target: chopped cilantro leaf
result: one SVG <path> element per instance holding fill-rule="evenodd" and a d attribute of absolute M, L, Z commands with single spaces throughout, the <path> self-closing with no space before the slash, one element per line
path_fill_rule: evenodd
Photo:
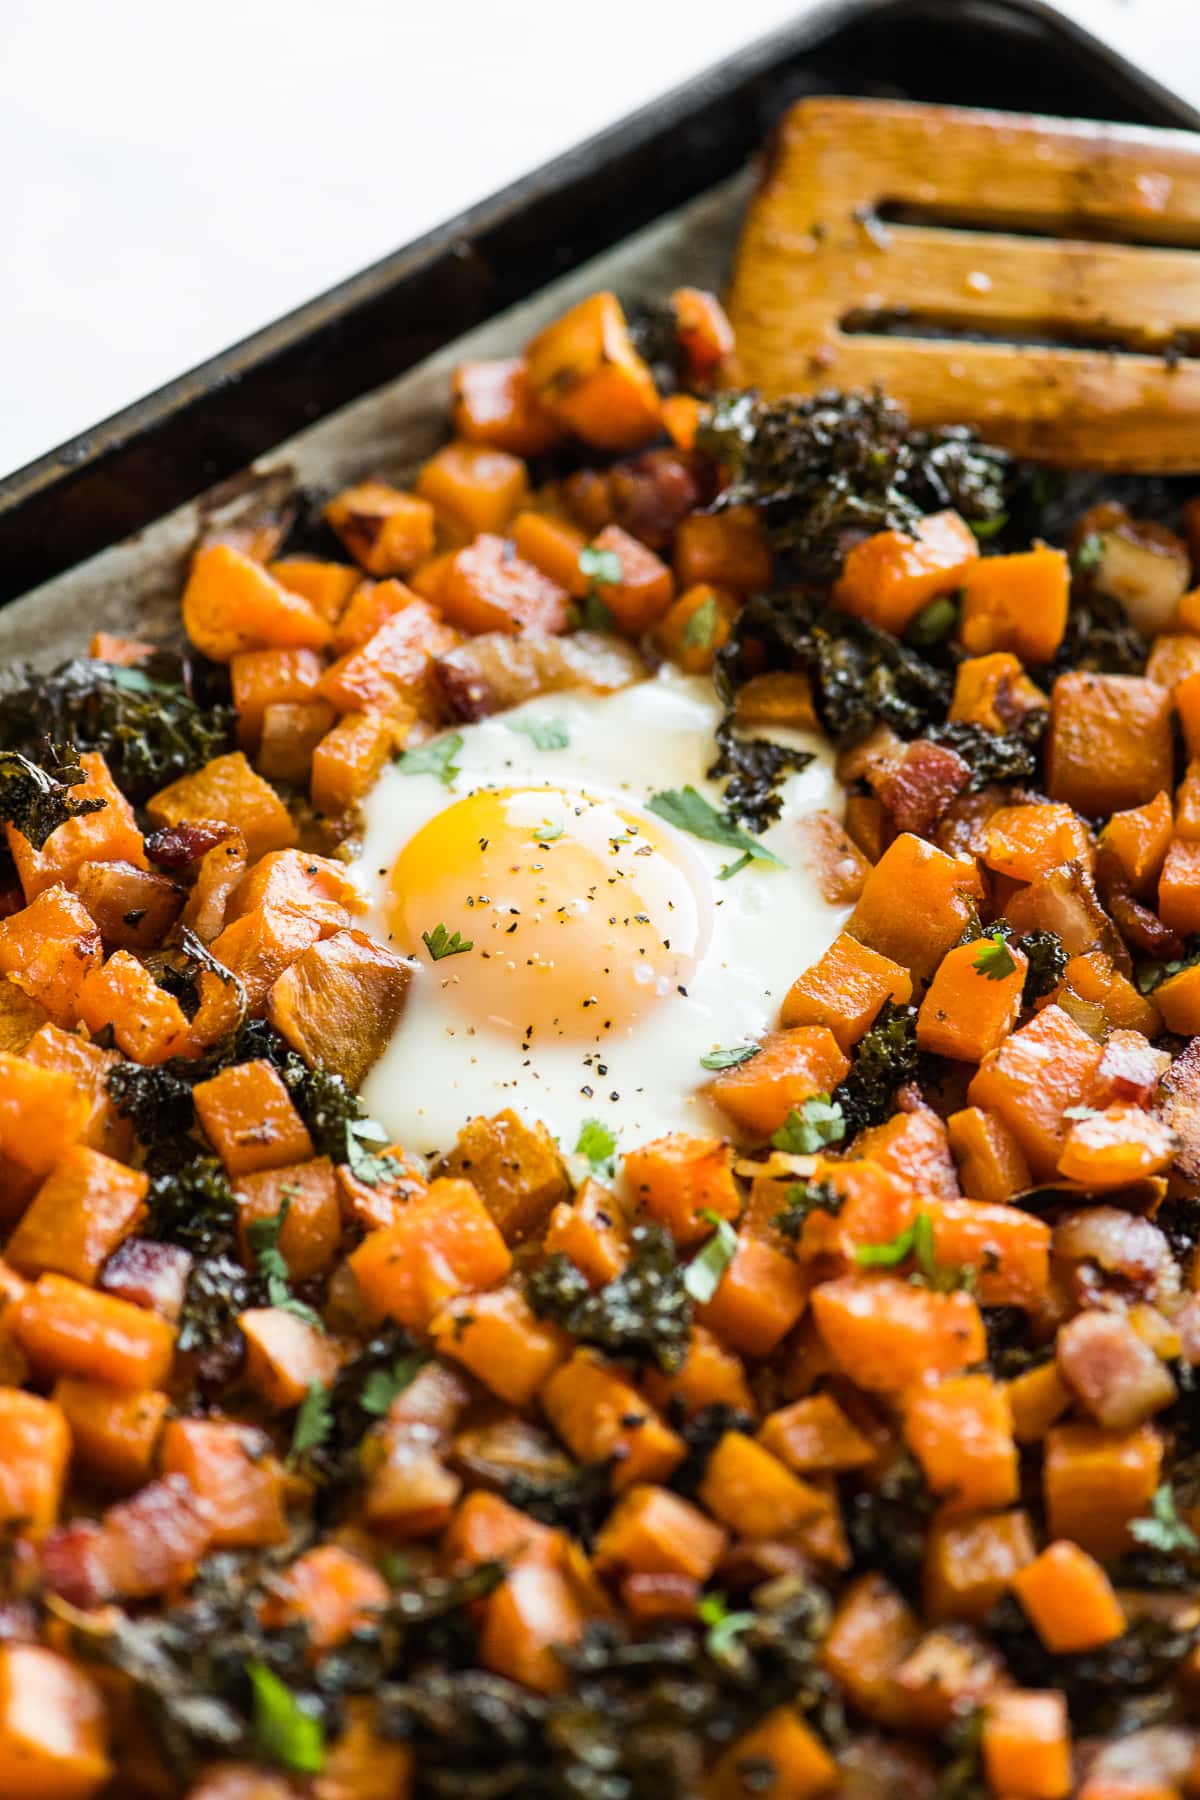
<path fill-rule="evenodd" d="M 723 866 L 718 873 L 716 879 L 723 881 L 731 879 L 752 863 L 755 859 L 751 853 L 747 852 L 731 863 Z"/>
<path fill-rule="evenodd" d="M 901 1230 L 893 1239 L 884 1242 L 863 1244 L 856 1247 L 855 1260 L 860 1267 L 873 1267 L 894 1268 L 908 1260 L 913 1253 L 915 1242 L 915 1223 Z"/>
<path fill-rule="evenodd" d="M 619 556 L 615 551 L 598 549 L 588 544 L 578 553 L 578 570 L 589 580 L 589 597 L 594 596 L 598 587 L 619 585 L 624 577 Z"/>
<path fill-rule="evenodd" d="M 718 1049 L 701 1056 L 700 1063 L 703 1068 L 716 1071 L 740 1065 L 759 1053 L 760 1046 L 756 1044 L 745 1044 L 726 1049 Z"/>
<path fill-rule="evenodd" d="M 647 803 L 649 810 L 678 829 L 700 838 L 738 851 L 754 859 L 778 866 L 786 866 L 780 858 L 704 799 L 693 786 L 689 785 L 682 789 L 662 791 L 653 795 Z"/>
<path fill-rule="evenodd" d="M 310 1384 L 296 1416 L 288 1458 L 289 1463 L 297 1463 L 309 1451 L 320 1448 L 328 1439 L 333 1429 L 333 1418 L 329 1400 L 329 1389 L 324 1385 L 315 1381 Z"/>
<path fill-rule="evenodd" d="M 828 1145 L 841 1141 L 845 1135 L 845 1123 L 841 1107 L 825 1094 L 811 1097 L 801 1108 L 791 1110 L 782 1126 L 772 1135 L 771 1142 L 774 1147 L 792 1154 L 813 1155 Z"/>
<path fill-rule="evenodd" d="M 970 528 L 978 541 L 986 541 L 998 535 L 1008 523 L 1008 513 L 1002 511 L 989 518 L 970 521 Z"/>
<path fill-rule="evenodd" d="M 815 1210 L 836 1216 L 842 1209 L 846 1198 L 827 1180 L 790 1183 L 784 1194 L 785 1207 L 771 1219 L 772 1225 L 786 1237 L 794 1239 L 799 1237 L 808 1218 Z"/>
<path fill-rule="evenodd" d="M 279 1239 L 291 1207 L 291 1194 L 285 1191 L 278 1213 L 267 1217 L 251 1220 L 245 1228 L 255 1263 L 256 1274 L 266 1284 L 268 1305 L 293 1314 L 323 1333 L 325 1328 L 318 1313 L 291 1294 L 288 1263 L 279 1249 Z"/>
<path fill-rule="evenodd" d="M 542 750 L 555 750 L 568 748 L 570 741 L 569 730 L 564 719 L 556 716 L 547 718 L 529 717 L 508 721 L 508 729 L 512 732 L 528 737 L 535 747 Z"/>
<path fill-rule="evenodd" d="M 446 785 L 450 785 L 459 773 L 459 768 L 454 759 L 462 749 L 464 740 L 460 733 L 453 732 L 435 738 L 428 743 L 402 752 L 396 759 L 396 765 L 404 775 L 431 775 Z"/>
<path fill-rule="evenodd" d="M 753 1612 L 730 1612 L 723 1595 L 715 1593 L 702 1596 L 696 1607 L 697 1618 L 706 1628 L 705 1647 L 709 1655 L 719 1661 L 727 1658 L 738 1637 L 754 1625 L 756 1616 Z"/>
<path fill-rule="evenodd" d="M 546 819 L 541 822 L 535 835 L 538 844 L 546 844 L 556 841 L 563 835 L 564 827 L 562 821 L 553 821 Z"/>
<path fill-rule="evenodd" d="M 410 1385 L 427 1359 L 422 1353 L 416 1352 L 396 1359 L 389 1369 L 375 1369 L 368 1375 L 361 1392 L 360 1404 L 363 1411 L 375 1417 L 386 1416 L 394 1399 Z"/>
<path fill-rule="evenodd" d="M 448 957 L 469 952 L 474 948 L 473 940 L 464 940 L 457 930 L 452 934 L 447 933 L 444 924 L 438 923 L 431 932 L 427 931 L 422 933 L 422 939 L 434 962 Z"/>
<path fill-rule="evenodd" d="M 318 1773 L 323 1769 L 325 1760 L 324 1732 L 321 1722 L 265 1663 L 252 1659 L 246 1666 L 253 1692 L 254 1728 L 258 1749 L 265 1758 L 279 1766 L 305 1774 Z"/>
<path fill-rule="evenodd" d="M 971 1290 L 975 1282 L 975 1271 L 970 1265 L 957 1268 L 938 1265 L 933 1220 L 928 1213 L 917 1213 L 911 1225 L 886 1242 L 858 1246 L 855 1253 L 858 1266 L 894 1268 L 912 1258 L 914 1265 L 914 1278 L 939 1292 L 948 1292 L 958 1289 Z"/>
<path fill-rule="evenodd" d="M 990 980 L 1000 980 L 1013 973 L 1017 967 L 1004 936 L 998 931 L 981 940 L 979 950 L 972 963 L 973 969 Z"/>
<path fill-rule="evenodd" d="M 732 1224 L 710 1209 L 704 1209 L 699 1214 L 700 1218 L 714 1226 L 713 1234 L 688 1265 L 683 1278 L 684 1289 L 697 1304 L 705 1304 L 712 1299 L 737 1250 L 737 1236 Z"/>
<path fill-rule="evenodd" d="M 364 1148 L 364 1141 L 375 1143 L 387 1143 L 387 1133 L 374 1119 L 347 1121 L 345 1135 L 346 1153 L 344 1159 L 354 1176 L 368 1186 L 375 1187 L 398 1177 L 404 1172 L 402 1164 L 394 1156 L 377 1154 Z"/>
<path fill-rule="evenodd" d="M 715 641 L 719 620 L 716 598 L 710 594 L 687 618 L 681 634 L 681 644 L 682 648 L 711 649 Z"/>
<path fill-rule="evenodd" d="M 1085 537 L 1076 550 L 1073 559 L 1073 565 L 1076 570 L 1086 573 L 1094 571 L 1103 560 L 1104 550 L 1103 540 L 1099 534 L 1093 533 Z"/>
<path fill-rule="evenodd" d="M 1166 1553 L 1181 1551 L 1192 1553 L 1200 1550 L 1200 1539 L 1179 1513 L 1173 1490 L 1169 1483 L 1163 1483 L 1157 1489 L 1153 1498 L 1151 1515 L 1132 1520 L 1129 1526 L 1130 1534 L 1142 1545 Z"/>
<path fill-rule="evenodd" d="M 609 1176 L 613 1173 L 617 1143 L 616 1136 L 603 1122 L 594 1118 L 583 1120 L 574 1153 L 587 1159 L 593 1173 L 598 1176 Z"/>
<path fill-rule="evenodd" d="M 955 601 L 946 595 L 930 602 L 915 615 L 904 635 L 906 642 L 918 648 L 931 646 L 941 642 L 955 630 L 958 622 L 959 611 Z"/>

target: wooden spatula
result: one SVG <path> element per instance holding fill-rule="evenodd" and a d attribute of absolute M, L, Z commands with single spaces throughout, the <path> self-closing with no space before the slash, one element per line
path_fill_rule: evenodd
<path fill-rule="evenodd" d="M 906 404 L 916 425 L 959 421 L 974 424 L 990 439 L 1046 463 L 1167 472 L 1200 471 L 1200 135 L 905 103 L 823 98 L 798 103 L 783 122 L 743 230 L 729 303 L 746 381 L 770 396 L 877 384 Z"/>

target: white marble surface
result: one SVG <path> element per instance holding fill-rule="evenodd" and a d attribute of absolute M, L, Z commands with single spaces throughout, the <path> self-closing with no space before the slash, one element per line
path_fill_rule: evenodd
<path fill-rule="evenodd" d="M 16 468 L 740 46 L 794 18 L 805 0 L 607 0 L 601 9 L 561 0 L 209 0 L 0 0 L 0 471 Z M 1200 10 L 1193 0 L 1062 0 L 1061 7 L 1200 104 Z"/>

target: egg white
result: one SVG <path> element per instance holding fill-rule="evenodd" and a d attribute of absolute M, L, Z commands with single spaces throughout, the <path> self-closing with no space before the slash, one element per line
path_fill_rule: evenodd
<path fill-rule="evenodd" d="M 391 866 L 405 843 L 439 811 L 481 788 L 567 787 L 638 809 L 659 791 L 692 785 L 716 808 L 722 805 L 720 785 L 706 779 L 721 711 L 709 679 L 683 675 L 669 666 L 648 679 L 608 697 L 569 692 L 546 695 L 462 729 L 457 773 L 447 786 L 432 774 L 406 774 L 396 765 L 384 772 L 365 802 L 362 851 L 351 869 L 369 904 L 364 928 L 418 962 L 400 1025 L 363 1089 L 364 1104 L 395 1141 L 422 1155 L 446 1150 L 468 1118 L 510 1107 L 526 1118 L 544 1122 L 566 1151 L 574 1149 L 584 1119 L 600 1119 L 627 1148 L 670 1131 L 722 1132 L 722 1119 L 700 1090 L 710 1078 L 699 1061 L 706 1052 L 753 1040 L 776 1024 L 779 1006 L 792 980 L 829 946 L 849 912 L 826 902 L 806 861 L 801 822 L 808 814 L 841 803 L 830 747 L 815 735 L 772 731 L 773 739 L 813 753 L 814 761 L 781 784 L 782 814 L 761 839 L 787 866 L 753 862 L 728 880 L 718 879 L 738 853 L 653 822 L 671 834 L 680 862 L 711 888 L 713 928 L 706 952 L 686 984 L 639 1020 L 598 1035 L 596 1042 L 540 1041 L 526 1049 L 483 1017 L 467 1021 L 441 997 L 445 973 L 420 944 L 397 943 L 386 922 L 384 903 Z M 538 719 L 562 721 L 570 737 L 566 749 L 542 750 L 512 725 Z"/>

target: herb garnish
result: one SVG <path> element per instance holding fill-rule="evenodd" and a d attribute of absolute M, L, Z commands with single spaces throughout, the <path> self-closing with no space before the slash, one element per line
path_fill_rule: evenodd
<path fill-rule="evenodd" d="M 835 1216 L 843 1209 L 846 1198 L 828 1179 L 790 1183 L 784 1194 L 785 1207 L 771 1219 L 771 1223 L 783 1236 L 793 1239 L 800 1238 L 806 1221 L 816 1210 Z"/>
<path fill-rule="evenodd" d="M 600 1120 L 586 1117 L 582 1122 L 574 1153 L 585 1158 L 589 1164 L 593 1174 L 599 1177 L 611 1176 L 614 1170 L 617 1139 L 614 1133 Z"/>
<path fill-rule="evenodd" d="M 719 613 L 715 597 L 711 593 L 690 615 L 685 622 L 681 634 L 681 646 L 686 649 L 711 649 L 714 643 L 719 619 Z"/>
<path fill-rule="evenodd" d="M 346 1120 L 344 1160 L 355 1177 L 369 1187 L 380 1186 L 404 1174 L 404 1167 L 398 1159 L 390 1155 L 379 1155 L 365 1148 L 364 1143 L 387 1143 L 387 1132 L 375 1121 L 370 1119 Z"/>
<path fill-rule="evenodd" d="M 1153 1498 L 1151 1515 L 1131 1520 L 1129 1527 L 1130 1534 L 1141 1544 L 1162 1552 L 1200 1552 L 1200 1539 L 1179 1513 L 1173 1489 L 1169 1483 L 1163 1483 L 1157 1489 Z"/>
<path fill-rule="evenodd" d="M 266 1284 L 268 1304 L 296 1316 L 324 1334 L 325 1326 L 318 1313 L 291 1293 L 289 1267 L 279 1248 L 279 1239 L 291 1207 L 292 1195 L 285 1190 L 278 1212 L 273 1215 L 248 1221 L 246 1234 L 254 1258 L 256 1273 Z"/>
<path fill-rule="evenodd" d="M 511 732 L 528 737 L 535 747 L 541 750 L 556 750 L 568 748 L 570 741 L 569 731 L 565 720 L 558 716 L 543 718 L 532 716 L 508 721 L 506 726 Z"/>
<path fill-rule="evenodd" d="M 996 930 L 981 940 L 979 950 L 972 962 L 973 970 L 991 980 L 1001 980 L 1015 972 L 1017 966 L 1003 934 Z"/>
<path fill-rule="evenodd" d="M 776 1148 L 792 1154 L 807 1155 L 815 1154 L 828 1145 L 839 1142 L 845 1137 L 846 1129 L 841 1106 L 826 1093 L 810 1097 L 799 1109 L 792 1109 L 782 1125 L 772 1134 L 771 1143 Z"/>
<path fill-rule="evenodd" d="M 744 1044 L 727 1049 L 718 1049 L 701 1056 L 699 1060 L 702 1067 L 708 1070 L 717 1071 L 740 1065 L 759 1053 L 761 1046 L 754 1044 Z"/>
<path fill-rule="evenodd" d="M 618 586 L 624 577 L 619 556 L 615 551 L 598 549 L 592 545 L 587 545 L 580 550 L 578 557 L 579 572 L 589 580 L 589 595 L 594 595 L 601 586 Z"/>
<path fill-rule="evenodd" d="M 325 1763 L 324 1731 L 320 1719 L 308 1710 L 274 1671 L 259 1660 L 247 1663 L 247 1672 L 252 1686 L 254 1713 L 254 1731 L 258 1749 L 266 1759 L 288 1769 L 305 1774 L 320 1773 Z"/>
<path fill-rule="evenodd" d="M 861 1245 L 856 1248 L 855 1259 L 860 1267 L 895 1268 L 912 1257 L 916 1279 L 939 1292 L 950 1292 L 960 1288 L 969 1291 L 975 1286 L 975 1269 L 969 1266 L 957 1268 L 940 1266 L 937 1261 L 933 1220 L 928 1213 L 918 1212 L 910 1225 L 887 1242 Z"/>
<path fill-rule="evenodd" d="M 702 1209 L 698 1216 L 714 1227 L 713 1234 L 687 1266 L 683 1276 L 683 1284 L 686 1291 L 696 1303 L 705 1304 L 712 1300 L 723 1276 L 735 1257 L 738 1245 L 737 1235 L 731 1223 L 711 1209 Z"/>
<path fill-rule="evenodd" d="M 461 733 L 453 732 L 434 738 L 428 743 L 400 753 L 395 760 L 395 766 L 405 775 L 431 775 L 446 785 L 450 785 L 460 772 L 459 767 L 454 760 L 462 749 L 464 741 Z"/>
<path fill-rule="evenodd" d="M 433 929 L 422 933 L 422 940 L 434 961 L 469 952 L 474 948 L 473 940 L 464 940 L 457 930 L 452 934 L 448 933 L 444 924 L 439 922 Z"/>
<path fill-rule="evenodd" d="M 729 815 L 718 811 L 690 784 L 679 790 L 665 790 L 653 795 L 647 803 L 649 810 L 680 830 L 702 839 L 741 852 L 743 857 L 781 867 L 786 866 L 781 858 L 736 824 Z"/>
<path fill-rule="evenodd" d="M 322 1383 L 313 1381 L 310 1385 L 296 1415 L 288 1458 L 289 1465 L 297 1463 L 309 1452 L 321 1448 L 332 1433 L 333 1421 L 328 1388 Z"/>
<path fill-rule="evenodd" d="M 412 1383 L 427 1359 L 421 1351 L 398 1356 L 389 1368 L 373 1369 L 367 1376 L 362 1387 L 359 1403 L 363 1411 L 375 1417 L 386 1416 L 394 1399 Z"/>
<path fill-rule="evenodd" d="M 696 1606 L 697 1619 L 706 1627 L 705 1647 L 709 1655 L 719 1661 L 728 1657 L 738 1638 L 756 1623 L 756 1613 L 749 1611 L 731 1612 L 723 1595 L 718 1592 L 702 1595 Z"/>

